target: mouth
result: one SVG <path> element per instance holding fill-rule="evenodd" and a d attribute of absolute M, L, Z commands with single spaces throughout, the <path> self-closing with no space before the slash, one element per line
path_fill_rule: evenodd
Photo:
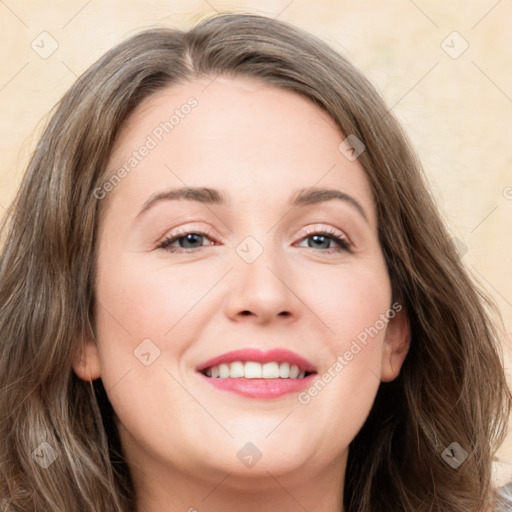
<path fill-rule="evenodd" d="M 208 378 L 232 378 L 237 379 L 241 378 L 250 379 L 303 379 L 316 372 L 307 371 L 295 364 L 288 362 L 284 362 L 274 361 L 265 363 L 261 363 L 256 361 L 239 361 L 228 363 L 222 363 L 218 365 L 209 366 L 200 372 Z"/>
<path fill-rule="evenodd" d="M 282 349 L 276 349 L 265 352 L 255 349 L 242 349 L 223 354 L 207 361 L 199 365 L 196 370 L 204 379 L 218 389 L 237 393 L 251 398 L 271 398 L 299 391 L 309 384 L 317 373 L 316 369 L 310 362 L 293 352 Z"/>
<path fill-rule="evenodd" d="M 195 370 L 210 378 L 275 379 L 279 378 L 286 379 L 302 379 L 313 373 L 316 373 L 316 368 L 308 360 L 289 350 L 276 348 L 268 351 L 263 351 L 251 348 L 227 352 L 202 363 Z"/>

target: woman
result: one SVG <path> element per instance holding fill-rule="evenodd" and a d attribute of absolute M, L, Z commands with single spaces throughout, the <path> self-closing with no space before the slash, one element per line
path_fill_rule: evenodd
<path fill-rule="evenodd" d="M 126 511 L 186 510 L 435 511 L 485 511 L 498 504 L 491 480 L 492 458 L 504 437 L 511 397 L 505 383 L 494 304 L 468 277 L 425 185 L 418 162 L 403 132 L 372 86 L 353 66 L 321 41 L 288 24 L 260 16 L 226 14 L 204 21 L 189 31 L 158 29 L 144 31 L 115 47 L 84 73 L 60 102 L 34 154 L 5 227 L 1 269 L 1 464 L 0 495 L 7 510 Z"/>

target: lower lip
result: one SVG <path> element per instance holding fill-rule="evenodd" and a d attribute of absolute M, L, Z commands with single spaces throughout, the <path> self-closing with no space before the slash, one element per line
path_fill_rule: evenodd
<path fill-rule="evenodd" d="M 302 379 L 258 379 L 236 378 L 211 378 L 207 377 L 201 373 L 198 374 L 207 382 L 218 389 L 237 393 L 246 397 L 266 399 L 278 397 L 286 394 L 299 392 L 310 385 L 316 374 L 311 374 Z"/>

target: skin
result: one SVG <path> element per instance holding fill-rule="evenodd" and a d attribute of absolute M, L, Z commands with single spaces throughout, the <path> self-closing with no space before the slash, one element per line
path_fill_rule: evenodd
<path fill-rule="evenodd" d="M 214 388 L 199 377 L 194 367 L 215 356 L 238 348 L 288 348 L 312 362 L 322 376 L 350 347 L 352 341 L 392 306 L 391 285 L 377 236 L 377 220 L 368 179 L 358 160 L 350 161 L 337 149 L 344 138 L 327 114 L 302 96 L 253 79 L 218 77 L 174 85 L 144 100 L 126 122 L 110 161 L 111 173 L 123 165 L 159 124 L 193 95 L 199 104 L 103 199 L 95 289 L 96 343 L 90 340 L 73 369 L 84 381 L 101 377 L 116 414 L 122 444 L 135 484 L 138 512 L 183 511 L 341 511 L 348 446 L 369 414 L 380 382 L 396 379 L 409 347 L 409 325 L 403 310 L 395 315 L 308 404 L 300 404 L 295 393 L 269 400 L 249 398 Z M 159 201 L 137 219 L 138 212 L 154 193 L 182 186 L 221 188 L 230 197 L 227 205 L 203 204 L 182 199 Z M 290 209 L 288 198 L 297 189 L 310 186 L 336 188 L 355 198 L 363 207 L 369 222 L 350 203 L 336 200 Z M 178 228 L 190 233 L 207 230 L 212 236 L 172 243 L 177 250 L 192 247 L 189 252 L 173 253 L 157 246 Z M 264 251 L 253 263 L 247 263 L 235 249 L 248 235 L 258 242 Z M 133 354 L 143 339 L 149 339 L 160 351 L 159 357 L 146 367 Z M 250 441 L 263 455 L 252 468 L 242 464 L 236 453 Z M 310 235 L 329 228 L 350 241 L 352 252 L 342 250 L 332 237 L 315 242 Z"/>

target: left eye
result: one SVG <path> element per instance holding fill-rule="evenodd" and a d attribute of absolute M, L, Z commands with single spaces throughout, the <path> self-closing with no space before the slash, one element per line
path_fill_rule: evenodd
<path fill-rule="evenodd" d="M 170 252 L 189 252 L 207 245 L 215 245 L 215 242 L 211 241 L 210 235 L 200 231 L 194 232 L 185 232 L 172 234 L 164 240 L 157 248 L 168 250 Z M 300 242 L 311 239 L 313 245 L 308 244 L 308 248 L 319 249 L 325 253 L 340 252 L 342 251 L 351 252 L 351 246 L 348 240 L 344 236 L 340 236 L 332 231 L 321 231 L 309 234 L 302 238 Z M 201 243 L 206 239 L 210 239 L 210 243 Z M 330 247 L 331 241 L 338 247 Z"/>
<path fill-rule="evenodd" d="M 312 246 L 308 243 L 308 247 L 320 249 L 328 249 L 321 251 L 327 253 L 344 251 L 351 252 L 351 248 L 350 244 L 346 238 L 335 233 L 330 231 L 326 232 L 325 231 L 319 232 L 312 233 L 303 238 L 301 241 L 311 239 L 314 245 Z M 329 247 L 331 241 L 335 243 L 339 247 Z M 327 247 L 324 245 L 327 244 Z"/>

